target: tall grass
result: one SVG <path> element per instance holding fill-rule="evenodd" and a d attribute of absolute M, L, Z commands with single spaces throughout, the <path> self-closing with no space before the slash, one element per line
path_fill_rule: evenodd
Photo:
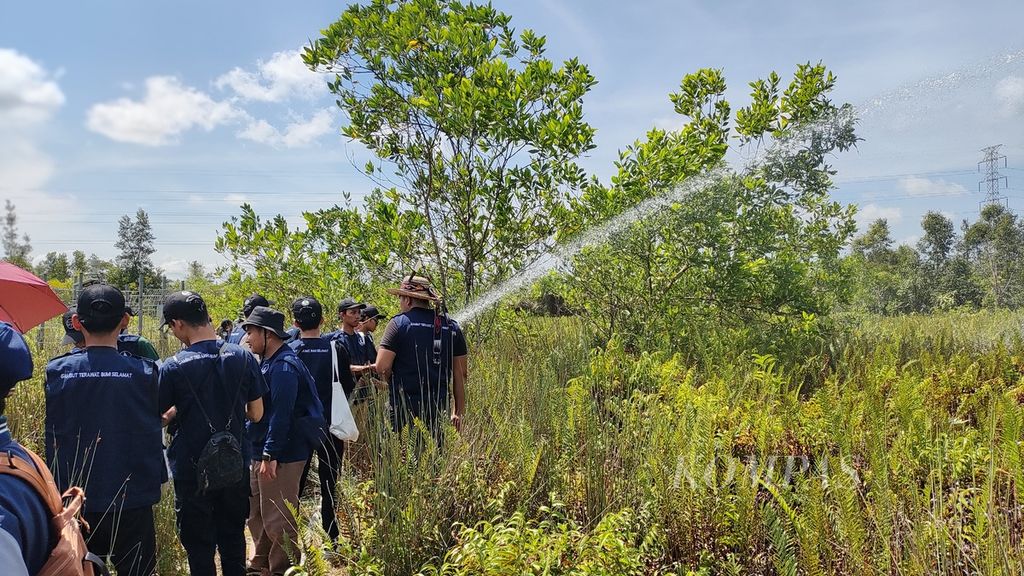
<path fill-rule="evenodd" d="M 532 319 L 500 331 L 472 353 L 466 428 L 461 436 L 448 428 L 442 447 L 421 438 L 422 431 L 396 435 L 387 431 L 383 397 L 373 399 L 363 453 L 352 449 L 342 481 L 340 565 L 350 574 L 721 574 L 1024 574 L 1024 455 L 1021 444 L 1024 427 L 1024 346 L 1019 335 L 1021 315 L 1000 312 L 917 317 L 855 319 L 823 356 L 787 363 L 773 356 L 711 345 L 717 357 L 695 363 L 669 351 L 628 348 L 615 340 L 596 347 L 591 335 L 575 319 Z M 9 409 L 15 434 L 36 448 L 41 437 L 42 390 L 39 379 L 18 388 Z M 169 494 L 161 505 L 161 574 L 175 574 L 182 561 L 172 530 Z M 309 573 L 331 572 L 319 555 L 310 553 Z M 309 527 L 307 551 L 315 551 L 319 537 Z"/>

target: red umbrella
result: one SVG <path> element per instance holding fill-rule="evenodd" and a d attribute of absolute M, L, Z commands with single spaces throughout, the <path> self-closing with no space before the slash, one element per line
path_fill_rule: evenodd
<path fill-rule="evenodd" d="M 0 262 L 0 320 L 10 323 L 18 330 L 23 333 L 47 320 L 64 313 L 68 308 L 44 280 L 8 262 Z"/>

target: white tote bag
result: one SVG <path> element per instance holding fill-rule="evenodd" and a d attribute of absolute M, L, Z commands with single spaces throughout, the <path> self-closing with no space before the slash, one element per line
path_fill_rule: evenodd
<path fill-rule="evenodd" d="M 336 346 L 338 342 L 331 342 L 332 372 L 332 399 L 329 418 L 329 429 L 332 435 L 343 441 L 356 441 L 360 435 L 352 414 L 350 406 L 340 381 L 340 377 L 338 357 Z"/>

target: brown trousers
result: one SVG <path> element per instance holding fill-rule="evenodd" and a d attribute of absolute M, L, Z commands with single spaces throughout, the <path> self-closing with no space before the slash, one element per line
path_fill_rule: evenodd
<path fill-rule="evenodd" d="M 249 567 L 260 570 L 263 574 L 283 574 L 292 564 L 287 554 L 291 553 L 298 563 L 301 553 L 298 547 L 298 530 L 295 518 L 289 507 L 297 511 L 299 504 L 299 485 L 305 461 L 288 463 L 279 463 L 277 467 L 277 477 L 272 480 L 259 475 L 260 462 L 254 462 L 250 475 L 251 501 L 249 518 L 247 524 L 254 541 L 255 549 Z"/>

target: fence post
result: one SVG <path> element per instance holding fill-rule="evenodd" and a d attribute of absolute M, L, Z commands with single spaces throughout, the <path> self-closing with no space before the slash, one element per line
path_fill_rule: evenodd
<path fill-rule="evenodd" d="M 137 333 L 141 336 L 143 328 L 143 298 L 144 280 L 143 273 L 140 271 L 138 282 L 138 308 L 136 309 L 137 325 Z"/>
<path fill-rule="evenodd" d="M 47 337 L 45 337 L 46 331 L 46 323 L 44 322 L 39 325 L 39 329 L 36 333 L 36 344 L 40 350 L 43 349 L 43 343 Z M 46 283 L 46 275 L 43 275 L 42 281 Z"/>

